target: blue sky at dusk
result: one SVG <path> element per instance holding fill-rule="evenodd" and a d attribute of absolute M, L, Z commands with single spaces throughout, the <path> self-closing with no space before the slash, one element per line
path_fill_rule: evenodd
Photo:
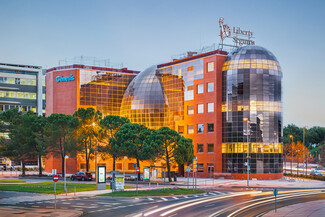
<path fill-rule="evenodd" d="M 72 1 L 0 0 L 0 62 L 40 65 L 46 68 L 57 66 L 59 60 L 82 55 L 87 56 L 94 56 L 101 59 L 109 59 L 114 63 L 121 63 L 130 69 L 142 70 L 151 65 L 164 62 L 170 61 L 172 56 L 215 43 L 219 43 L 219 32 L 218 21 L 219 17 L 224 17 L 226 23 L 230 26 L 239 26 L 243 29 L 254 31 L 256 44 L 269 49 L 279 60 L 283 73 L 283 117 L 285 125 L 292 123 L 302 126 L 325 126 L 325 5 L 325 1 L 276 1 L 207 1 L 203 0 L 199 1 L 130 1 L 86 1 L 80 0 Z"/>

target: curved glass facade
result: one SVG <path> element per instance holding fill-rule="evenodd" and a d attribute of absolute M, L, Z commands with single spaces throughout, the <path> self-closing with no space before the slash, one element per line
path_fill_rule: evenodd
<path fill-rule="evenodd" d="M 248 46 L 241 47 L 231 53 L 227 58 L 223 66 L 222 73 L 222 148 L 223 167 L 221 171 L 231 173 L 246 173 L 246 166 L 243 165 L 247 160 L 247 143 L 249 143 L 250 163 L 251 173 L 255 174 L 276 173 L 282 173 L 282 124 L 281 101 L 281 83 L 282 73 L 278 62 L 274 55 L 269 51 L 259 46 Z M 248 123 L 243 120 L 248 120 Z"/>
<path fill-rule="evenodd" d="M 156 75 L 157 66 L 155 65 L 150 67 L 143 71 L 134 78 L 129 85 L 124 95 L 121 106 L 121 116 L 126 117 L 133 123 L 136 123 L 144 125 L 152 129 L 158 129 L 163 126 L 165 126 L 165 122 L 167 119 L 166 115 L 168 114 L 167 110 L 168 106 L 168 102 L 166 98 L 161 84 L 159 80 Z"/>

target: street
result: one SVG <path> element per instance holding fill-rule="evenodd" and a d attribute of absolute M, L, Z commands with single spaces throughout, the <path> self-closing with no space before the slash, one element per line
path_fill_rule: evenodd
<path fill-rule="evenodd" d="M 260 216 L 266 212 L 274 210 L 274 197 L 271 190 L 247 190 L 239 189 L 235 191 L 217 188 L 219 190 L 211 189 L 206 193 L 197 195 L 158 197 L 143 197 L 139 198 L 105 197 L 100 196 L 92 197 L 64 197 L 57 200 L 57 209 L 72 210 L 82 211 L 84 216 L 170 216 Z M 289 205 L 304 202 L 315 200 L 325 199 L 325 189 L 317 190 L 283 190 L 279 191 L 277 198 L 277 208 Z M 53 209 L 54 207 L 54 199 L 52 198 L 30 201 L 19 202 L 15 204 L 11 203 L 4 204 L 4 201 L 9 201 L 7 197 L 20 196 L 25 197 L 32 193 L 5 192 L 1 192 L 1 205 L 6 206 Z M 36 197 L 43 194 L 32 194 Z"/>

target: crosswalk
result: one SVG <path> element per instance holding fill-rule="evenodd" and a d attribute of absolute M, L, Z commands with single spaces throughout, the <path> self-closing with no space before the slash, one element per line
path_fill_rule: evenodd
<path fill-rule="evenodd" d="M 121 201 L 121 202 L 109 200 L 102 199 L 98 199 L 93 197 L 87 197 L 62 199 L 58 199 L 56 203 L 58 208 L 63 209 L 72 209 L 84 211 L 88 213 L 111 210 L 133 206 L 138 206 L 150 203 L 169 202 L 180 200 L 185 200 L 203 197 L 215 197 L 234 193 L 232 192 L 211 191 L 202 194 L 184 195 L 180 195 L 160 197 L 149 197 L 131 198 L 126 202 Z M 54 204 L 54 199 L 50 200 L 36 201 L 26 202 L 21 205 L 32 207 L 40 207 L 53 208 Z"/>

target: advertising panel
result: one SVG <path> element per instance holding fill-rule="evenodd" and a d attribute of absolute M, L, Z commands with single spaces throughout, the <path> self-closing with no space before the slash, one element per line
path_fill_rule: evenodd
<path fill-rule="evenodd" d="M 98 166 L 98 183 L 106 183 L 106 166 Z"/>
<path fill-rule="evenodd" d="M 115 181 L 116 180 L 115 190 L 122 190 L 123 192 L 124 188 L 124 176 L 120 175 L 116 175 Z"/>
<path fill-rule="evenodd" d="M 150 176 L 150 169 L 148 168 L 144 168 L 143 175 L 143 179 L 145 180 L 149 180 Z"/>

